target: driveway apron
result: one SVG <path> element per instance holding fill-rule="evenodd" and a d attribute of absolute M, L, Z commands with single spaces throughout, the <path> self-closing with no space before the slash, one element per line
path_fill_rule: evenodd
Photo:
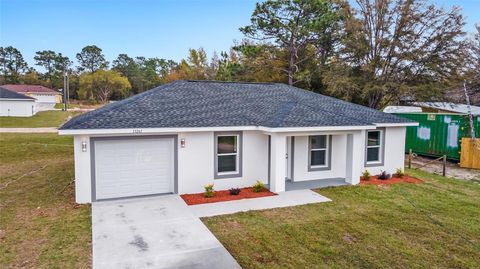
<path fill-rule="evenodd" d="M 190 212 L 189 208 L 178 195 L 167 195 L 145 198 L 126 199 L 113 201 L 97 202 L 93 203 L 92 208 L 93 268 L 208 268 L 241 268 L 235 260 L 200 220 Z"/>

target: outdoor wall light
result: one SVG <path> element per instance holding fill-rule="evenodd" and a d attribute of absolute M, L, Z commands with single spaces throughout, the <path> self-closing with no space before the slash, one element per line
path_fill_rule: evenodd
<path fill-rule="evenodd" d="M 181 138 L 180 143 L 181 144 L 181 148 L 185 148 L 185 139 L 183 138 Z"/>
<path fill-rule="evenodd" d="M 82 152 L 86 152 L 87 150 L 87 142 L 86 141 L 82 141 Z"/>

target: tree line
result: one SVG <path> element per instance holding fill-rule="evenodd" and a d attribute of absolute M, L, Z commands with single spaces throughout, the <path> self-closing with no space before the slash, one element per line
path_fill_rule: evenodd
<path fill-rule="evenodd" d="M 390 104 L 399 104 L 406 100 L 431 101 L 447 100 L 461 90 L 461 86 L 466 80 L 472 99 L 480 103 L 480 24 L 477 33 L 469 35 L 462 30 L 466 21 L 459 8 L 445 9 L 425 0 L 356 0 L 352 5 L 346 0 L 267 0 L 256 5 L 248 25 L 240 28 L 245 37 L 242 41 L 234 43 L 228 52 L 215 53 L 209 57 L 203 48 L 189 50 L 188 56 L 180 62 L 159 58 L 132 57 L 123 53 L 110 63 L 106 60 L 101 48 L 94 45 L 87 46 L 75 55 L 78 64 L 74 66 L 69 57 L 50 50 L 36 52 L 34 65 L 43 67 L 44 73 L 28 66 L 20 51 L 11 46 L 0 48 L 1 83 L 42 84 L 56 89 L 63 88 L 63 77 L 66 72 L 69 76 L 71 98 L 99 102 L 121 99 L 171 81 L 181 79 L 236 81 L 281 82 L 375 108 L 381 108 Z"/>

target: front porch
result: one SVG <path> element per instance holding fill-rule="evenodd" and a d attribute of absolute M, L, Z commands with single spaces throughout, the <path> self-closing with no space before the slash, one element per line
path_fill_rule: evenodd
<path fill-rule="evenodd" d="M 269 173 L 268 188 L 273 192 L 279 193 L 285 191 L 321 188 L 333 186 L 354 185 L 359 183 L 361 173 L 364 165 L 365 143 L 365 130 L 343 130 L 341 131 L 306 132 L 286 133 L 282 134 L 276 133 L 266 133 L 269 137 Z"/>
<path fill-rule="evenodd" d="M 328 187 L 339 186 L 351 185 L 344 180 L 346 179 L 340 178 L 332 178 L 328 179 L 310 180 L 304 181 L 300 181 L 294 182 L 290 180 L 286 180 L 285 185 L 285 191 L 301 190 L 306 189 L 315 189 Z"/>

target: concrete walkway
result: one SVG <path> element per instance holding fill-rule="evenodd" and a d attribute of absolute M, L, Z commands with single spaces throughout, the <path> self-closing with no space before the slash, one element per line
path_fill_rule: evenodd
<path fill-rule="evenodd" d="M 57 133 L 58 131 L 56 127 L 42 127 L 38 128 L 0 128 L 0 133 Z"/>
<path fill-rule="evenodd" d="M 275 196 L 263 197 L 259 198 L 230 201 L 196 205 L 189 206 L 190 210 L 198 217 L 207 217 L 226 214 L 232 214 L 234 213 L 252 210 L 259 210 L 294 206 L 315 203 L 331 201 L 331 200 L 311 190 L 305 189 L 307 190 L 297 190 L 284 192 Z"/>
<path fill-rule="evenodd" d="M 191 213 L 190 209 L 178 195 L 167 195 L 147 198 L 126 199 L 114 201 L 92 203 L 93 268 L 173 268 L 213 268 L 240 268 L 237 262 L 200 220 Z"/>

